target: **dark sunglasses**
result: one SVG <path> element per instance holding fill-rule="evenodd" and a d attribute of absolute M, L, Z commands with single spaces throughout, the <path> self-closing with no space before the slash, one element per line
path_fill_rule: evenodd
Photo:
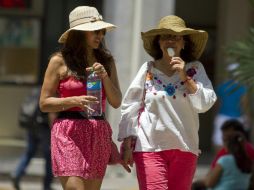
<path fill-rule="evenodd" d="M 106 35 L 106 29 L 102 29 L 100 30 L 95 30 L 94 32 L 97 36 L 99 33 L 103 33 L 101 34 Z"/>
<path fill-rule="evenodd" d="M 167 35 L 161 35 L 160 38 L 162 40 L 168 40 L 175 41 L 179 41 L 184 38 L 182 37 L 184 36 L 175 35 L 165 34 Z"/>

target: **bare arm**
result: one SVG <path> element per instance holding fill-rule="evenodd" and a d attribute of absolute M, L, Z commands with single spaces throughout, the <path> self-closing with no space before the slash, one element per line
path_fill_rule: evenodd
<path fill-rule="evenodd" d="M 96 62 L 96 63 L 93 64 L 93 68 L 96 74 L 99 74 L 97 75 L 101 76 L 102 80 L 105 90 L 108 101 L 112 107 L 117 108 L 120 106 L 122 100 L 122 96 L 118 79 L 116 67 L 114 63 L 112 63 L 111 72 L 111 76 L 109 77 L 108 75 L 104 75 L 105 70 L 101 64 Z M 89 67 L 88 70 L 90 69 Z"/>
<path fill-rule="evenodd" d="M 57 89 L 60 81 L 60 77 L 65 73 L 66 73 L 66 67 L 62 58 L 61 55 L 56 55 L 51 58 L 51 59 L 48 65 L 45 75 L 44 80 L 41 91 L 40 102 L 40 107 L 43 112 L 57 112 L 66 110 L 73 107 L 79 107 L 84 110 L 88 109 L 87 104 L 90 101 L 96 101 L 96 97 L 86 96 L 76 96 L 64 98 L 59 98 L 57 95 Z"/>
<path fill-rule="evenodd" d="M 131 168 L 129 167 L 133 167 L 133 162 L 134 164 L 133 157 L 133 150 L 131 146 L 132 146 L 132 138 L 131 136 L 124 139 L 121 149 L 122 153 L 123 164 L 122 162 L 123 167 L 127 170 L 126 171 L 130 173 L 131 172 Z"/>
<path fill-rule="evenodd" d="M 118 79 L 117 72 L 115 64 L 112 64 L 111 76 L 109 77 L 105 77 L 103 80 L 103 85 L 105 86 L 105 90 L 107 97 L 108 101 L 112 107 L 117 108 L 121 105 L 122 98 L 122 94 L 120 88 L 120 87 Z"/>
<path fill-rule="evenodd" d="M 208 187 L 214 187 L 218 182 L 220 178 L 223 171 L 223 170 L 220 164 L 216 164 L 216 165 L 213 170 L 210 170 L 210 171 L 207 175 L 204 181 L 207 188 Z"/>
<path fill-rule="evenodd" d="M 194 80 L 190 77 L 188 77 L 186 72 L 184 68 L 185 68 L 185 62 L 179 57 L 173 57 L 171 60 L 170 64 L 171 64 L 173 69 L 177 71 L 181 80 L 182 81 L 183 81 L 190 94 L 194 94 L 197 90 L 198 89 L 197 85 Z"/>

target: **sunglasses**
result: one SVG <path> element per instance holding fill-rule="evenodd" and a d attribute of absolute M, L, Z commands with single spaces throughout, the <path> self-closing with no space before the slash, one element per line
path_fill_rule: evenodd
<path fill-rule="evenodd" d="M 105 36 L 106 34 L 106 29 L 102 29 L 100 30 L 96 30 L 93 32 L 97 35 L 101 33 Z"/>
<path fill-rule="evenodd" d="M 167 34 L 165 35 L 161 35 L 160 38 L 162 40 L 168 40 L 175 41 L 179 41 L 183 39 L 183 36 L 175 35 L 171 35 Z"/>

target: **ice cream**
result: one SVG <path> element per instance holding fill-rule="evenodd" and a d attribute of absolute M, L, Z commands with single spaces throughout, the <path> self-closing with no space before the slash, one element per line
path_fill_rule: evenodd
<path fill-rule="evenodd" d="M 173 57 L 175 54 L 175 52 L 173 48 L 169 48 L 168 47 L 167 52 L 170 57 Z"/>

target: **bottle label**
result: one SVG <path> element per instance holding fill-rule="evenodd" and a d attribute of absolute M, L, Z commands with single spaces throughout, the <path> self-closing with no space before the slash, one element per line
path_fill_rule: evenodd
<path fill-rule="evenodd" d="M 101 82 L 98 80 L 99 81 L 87 82 L 87 89 L 90 90 L 100 90 L 101 88 Z"/>

